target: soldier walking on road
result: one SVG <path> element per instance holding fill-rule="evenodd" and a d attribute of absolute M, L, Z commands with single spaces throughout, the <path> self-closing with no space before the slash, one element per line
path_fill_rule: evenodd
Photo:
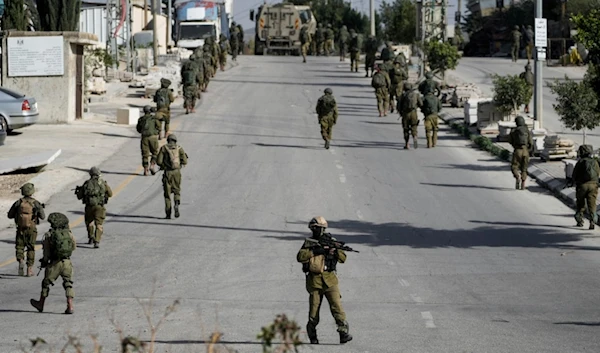
<path fill-rule="evenodd" d="M 220 37 L 219 46 L 220 44 L 219 60 L 220 70 L 224 71 L 226 63 L 227 63 L 227 56 L 230 51 L 231 53 L 231 48 L 229 42 L 224 34 L 221 34 Z"/>
<path fill-rule="evenodd" d="M 340 56 L 340 61 L 344 61 L 345 60 L 348 49 L 349 32 L 348 31 L 346 25 L 343 25 L 339 31 L 338 44 Z"/>
<path fill-rule="evenodd" d="M 347 256 L 343 250 L 322 246 L 319 241 L 328 240 L 334 240 L 329 233 L 325 233 L 327 222 L 323 217 L 317 216 L 310 221 L 308 226 L 312 233 L 312 237 L 306 239 L 302 247 L 297 254 L 297 261 L 303 264 L 303 271 L 306 276 L 306 288 L 309 294 L 309 317 L 307 325 L 307 331 L 311 344 L 319 344 L 316 328 L 320 320 L 320 308 L 324 297 L 326 298 L 337 326 L 341 345 L 354 339 L 349 333 L 349 326 L 342 305 L 338 279 L 336 273 L 337 263 L 345 263 Z"/>
<path fill-rule="evenodd" d="M 370 35 L 367 40 L 365 47 L 366 56 L 365 61 L 365 67 L 366 73 L 365 77 L 370 77 L 369 70 L 371 70 L 371 75 L 373 74 L 373 70 L 375 63 L 377 48 L 377 41 L 374 36 Z"/>
<path fill-rule="evenodd" d="M 441 93 L 441 84 L 433 79 L 433 74 L 430 72 L 426 72 L 425 75 L 425 80 L 419 84 L 418 89 L 420 93 L 424 96 L 431 92 L 435 92 L 437 97 L 439 97 Z"/>
<path fill-rule="evenodd" d="M 239 40 L 238 47 L 238 55 L 242 55 L 243 54 L 244 44 L 244 32 L 243 27 L 239 24 L 237 25 L 238 33 L 238 42 Z"/>
<path fill-rule="evenodd" d="M 381 70 L 379 66 L 375 64 L 375 73 L 372 78 L 371 86 L 375 89 L 375 94 L 379 113 L 379 117 L 387 116 L 387 110 L 389 106 L 389 89 L 391 85 L 390 79 L 387 73 Z"/>
<path fill-rule="evenodd" d="M 325 148 L 329 149 L 330 145 L 330 141 L 332 137 L 332 132 L 333 126 L 337 123 L 338 113 L 337 104 L 330 88 L 326 88 L 324 91 L 324 95 L 320 97 L 317 103 L 316 110 L 318 117 L 318 122 L 321 127 L 321 135 L 325 142 Z"/>
<path fill-rule="evenodd" d="M 203 92 L 207 92 L 208 86 L 210 82 L 210 78 L 214 76 L 213 71 L 213 60 L 214 60 L 210 52 L 210 48 L 206 47 L 205 47 L 203 55 L 204 69 L 204 88 Z"/>
<path fill-rule="evenodd" d="M 349 46 L 350 52 L 351 67 L 351 71 L 358 72 L 358 68 L 360 60 L 360 54 L 361 44 L 360 40 L 361 38 L 352 28 L 350 31 L 350 42 Z"/>
<path fill-rule="evenodd" d="M 518 60 L 520 51 L 520 45 L 522 37 L 522 35 L 519 29 L 519 26 L 516 25 L 511 33 L 512 41 L 511 51 L 512 61 L 515 62 Z"/>
<path fill-rule="evenodd" d="M 331 24 L 327 24 L 327 28 L 325 31 L 325 46 L 324 50 L 325 52 L 325 56 L 329 56 L 333 49 L 334 43 L 334 32 L 332 28 Z"/>
<path fill-rule="evenodd" d="M 69 227 L 69 220 L 63 213 L 51 213 L 48 218 L 51 228 L 44 236 L 43 241 L 43 258 L 40 260 L 41 264 L 40 268 L 45 268 L 44 278 L 42 282 L 42 289 L 39 301 L 31 299 L 30 304 L 40 312 L 43 312 L 45 301 L 49 294 L 50 288 L 59 277 L 62 277 L 67 301 L 67 308 L 64 314 L 73 314 L 74 311 L 73 304 L 74 293 L 73 288 L 73 267 L 70 258 L 73 252 L 76 248 L 76 242 Z"/>
<path fill-rule="evenodd" d="M 147 176 L 150 171 L 154 176 L 155 172 L 156 160 L 159 149 L 159 133 L 161 128 L 162 122 L 153 115 L 153 109 L 150 105 L 143 108 L 144 114 L 138 121 L 136 129 L 142 136 L 140 145 L 141 147 L 142 161 L 142 165 L 144 169 L 144 176 Z M 150 167 L 148 160 L 150 156 Z"/>
<path fill-rule="evenodd" d="M 440 99 L 433 94 L 433 92 L 429 92 L 423 99 L 423 106 L 420 108 L 425 117 L 424 122 L 427 140 L 427 148 L 432 148 L 436 146 L 437 142 L 439 112 L 441 111 L 442 105 Z"/>
<path fill-rule="evenodd" d="M 106 210 L 105 206 L 109 199 L 114 194 L 107 182 L 101 178 L 101 173 L 98 167 L 92 167 L 89 171 L 90 178 L 81 186 L 76 188 L 75 192 L 78 199 L 82 201 L 85 205 L 84 216 L 88 234 L 88 244 L 94 244 L 94 248 L 98 248 L 103 234 L 103 224 L 106 217 Z"/>
<path fill-rule="evenodd" d="M 23 254 L 27 248 L 27 276 L 33 276 L 33 267 L 35 260 L 35 246 L 37 238 L 37 226 L 40 220 L 45 219 L 44 209 L 44 205 L 31 196 L 36 192 L 33 183 L 26 183 L 21 188 L 21 193 L 23 197 L 16 201 L 9 210 L 7 215 L 9 219 L 14 219 L 16 226 L 16 237 L 15 241 L 16 257 L 18 264 L 18 276 L 24 276 L 25 254 Z"/>
<path fill-rule="evenodd" d="M 231 23 L 230 32 L 230 38 L 229 38 L 231 49 L 232 57 L 232 61 L 237 61 L 237 57 L 239 50 L 239 29 L 238 29 L 235 21 Z"/>
<path fill-rule="evenodd" d="M 303 59 L 303 63 L 306 63 L 306 59 L 307 53 L 308 52 L 311 41 L 310 35 L 308 31 L 308 27 L 307 25 L 303 25 L 300 31 L 301 48 L 301 52 Z"/>
<path fill-rule="evenodd" d="M 170 107 L 171 103 L 173 103 L 175 99 L 173 94 L 173 90 L 169 88 L 171 81 L 162 77 L 160 81 L 161 87 L 156 92 L 154 96 L 154 101 L 157 106 L 157 112 L 160 113 L 159 116 L 165 123 L 165 137 L 170 131 Z"/>
<path fill-rule="evenodd" d="M 177 219 L 180 215 L 179 211 L 181 188 L 181 173 L 180 169 L 186 165 L 188 159 L 187 155 L 181 146 L 177 145 L 177 140 L 176 136 L 172 134 L 167 139 L 167 144 L 161 147 L 157 160 L 157 163 L 164 172 L 162 179 L 165 202 L 166 219 L 171 219 L 171 212 L 172 208 L 171 203 L 171 194 L 174 194 L 174 214 Z"/>
<path fill-rule="evenodd" d="M 529 90 L 528 91 L 528 97 L 527 102 L 525 106 L 524 111 L 527 115 L 530 111 L 529 106 L 531 99 L 533 95 L 534 81 L 534 76 L 530 63 L 529 63 L 525 66 L 525 70 L 524 72 L 520 74 L 520 78 L 524 80 L 528 86 Z"/>
<path fill-rule="evenodd" d="M 397 109 L 402 119 L 403 131 L 405 143 L 404 149 L 409 149 L 409 138 L 412 133 L 414 148 L 418 148 L 418 127 L 419 121 L 417 113 L 417 109 L 423 105 L 422 98 L 411 83 L 405 82 L 403 88 L 404 92 L 398 102 Z"/>
<path fill-rule="evenodd" d="M 514 148 L 511 164 L 511 169 L 516 182 L 515 186 L 517 190 L 525 190 L 526 179 L 528 175 L 527 172 L 529 161 L 529 152 L 533 147 L 533 142 L 531 133 L 526 125 L 523 116 L 517 116 L 515 122 L 517 126 L 509 135 L 509 142 Z"/>
<path fill-rule="evenodd" d="M 320 22 L 317 26 L 317 29 L 315 34 L 316 42 L 316 55 L 319 56 L 321 55 L 324 49 L 325 35 L 325 30 Z"/>
<path fill-rule="evenodd" d="M 214 37 L 211 37 L 211 52 L 213 59 L 213 64 L 212 69 L 213 73 L 213 77 L 215 76 L 218 70 L 219 66 L 220 50 L 221 50 L 219 44 L 216 39 L 216 36 L 212 36 Z"/>
<path fill-rule="evenodd" d="M 185 114 L 189 114 L 191 112 L 195 112 L 196 101 L 197 97 L 197 75 L 196 64 L 192 60 L 193 54 L 192 54 L 189 61 L 183 64 L 181 70 L 181 77 L 183 89 L 184 102 Z"/>
<path fill-rule="evenodd" d="M 572 177 L 576 185 L 576 209 L 575 218 L 577 222 L 577 227 L 583 227 L 583 216 L 586 210 L 586 205 L 590 221 L 589 229 L 594 229 L 598 220 L 597 216 L 596 203 L 598 192 L 598 179 L 600 175 L 600 167 L 597 160 L 592 157 L 593 149 L 592 145 L 583 145 L 579 147 L 579 160 L 574 169 Z"/>
<path fill-rule="evenodd" d="M 526 50 L 528 61 L 529 64 L 531 62 L 534 45 L 534 35 L 535 35 L 531 25 L 528 25 L 526 31 L 525 30 L 526 44 Z"/>

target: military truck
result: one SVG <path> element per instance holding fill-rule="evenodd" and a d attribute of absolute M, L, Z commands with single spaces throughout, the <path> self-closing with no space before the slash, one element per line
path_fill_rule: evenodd
<path fill-rule="evenodd" d="M 297 6 L 291 3 L 284 2 L 275 4 L 264 4 L 259 7 L 257 11 L 250 9 L 250 20 L 255 21 L 255 55 L 279 54 L 284 55 L 288 54 L 295 55 L 300 55 L 301 46 L 300 37 L 300 30 L 305 24 L 308 28 L 308 32 L 312 37 L 316 33 L 317 23 L 309 6 Z"/>

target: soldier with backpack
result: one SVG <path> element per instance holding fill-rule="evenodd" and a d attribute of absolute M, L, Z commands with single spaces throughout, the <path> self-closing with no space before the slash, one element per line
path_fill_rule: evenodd
<path fill-rule="evenodd" d="M 332 52 L 334 45 L 334 32 L 332 28 L 331 24 L 327 24 L 327 28 L 325 30 L 325 37 L 324 50 L 325 56 L 330 56 L 328 55 Z"/>
<path fill-rule="evenodd" d="M 41 264 L 40 268 L 45 268 L 44 278 L 42 282 L 42 289 L 39 301 L 31 299 L 30 304 L 40 312 L 43 312 L 45 301 L 49 294 L 50 288 L 59 277 L 62 277 L 67 301 L 67 308 L 64 314 L 73 314 L 74 311 L 73 304 L 74 293 L 73 288 L 73 267 L 70 258 L 73 252 L 76 248 L 76 242 L 69 227 L 69 220 L 63 213 L 51 213 L 48 218 L 51 228 L 44 236 L 43 241 L 43 258 L 40 260 Z"/>
<path fill-rule="evenodd" d="M 102 179 L 100 170 L 96 167 L 92 167 L 89 171 L 90 178 L 81 186 L 76 188 L 75 192 L 78 199 L 82 201 L 85 205 L 84 215 L 88 236 L 88 244 L 94 244 L 94 248 L 98 248 L 103 234 L 103 225 L 106 215 L 106 210 L 105 206 L 109 199 L 113 194 L 111 189 L 106 181 Z"/>
<path fill-rule="evenodd" d="M 438 123 L 439 116 L 438 115 L 442 108 L 441 100 L 430 91 L 423 99 L 423 105 L 420 109 L 425 117 L 424 122 L 427 140 L 427 148 L 431 148 L 435 147 L 437 143 Z"/>
<path fill-rule="evenodd" d="M 204 68 L 203 51 L 195 51 L 191 57 L 190 55 L 190 60 L 194 65 L 196 72 L 196 83 L 198 88 L 196 91 L 196 98 L 199 99 L 201 98 L 201 93 L 204 89 Z"/>
<path fill-rule="evenodd" d="M 212 36 L 211 39 L 211 53 L 213 57 L 213 77 L 215 76 L 219 67 L 219 63 L 220 53 L 221 49 L 219 44 L 216 39 L 216 36 Z"/>
<path fill-rule="evenodd" d="M 377 50 L 377 40 L 373 35 L 369 36 L 365 45 L 365 52 L 366 56 L 365 61 L 365 67 L 366 73 L 365 77 L 369 77 L 369 70 L 371 70 L 371 76 L 374 68 Z"/>
<path fill-rule="evenodd" d="M 429 71 L 425 73 L 425 80 L 419 84 L 418 89 L 420 93 L 424 96 L 428 94 L 430 92 L 436 92 L 436 96 L 439 97 L 441 93 L 441 90 L 440 83 L 434 80 L 433 78 L 433 74 Z"/>
<path fill-rule="evenodd" d="M 340 61 L 344 61 L 345 60 L 348 49 L 349 32 L 348 31 L 346 25 L 343 25 L 340 30 L 338 36 L 338 44 L 340 56 Z"/>
<path fill-rule="evenodd" d="M 197 97 L 197 88 L 196 64 L 192 60 L 193 53 L 189 61 L 183 64 L 181 70 L 181 75 L 183 90 L 184 102 L 185 114 L 189 114 L 191 112 L 195 112 L 196 101 Z"/>
<path fill-rule="evenodd" d="M 529 152 L 533 147 L 533 142 L 531 133 L 526 125 L 523 116 L 517 116 L 515 120 L 516 126 L 509 135 L 509 142 L 514 148 L 511 164 L 511 169 L 516 182 L 515 186 L 517 190 L 525 190 L 526 179 L 528 175 L 527 172 L 529 161 Z"/>
<path fill-rule="evenodd" d="M 165 136 L 169 133 L 170 125 L 170 105 L 175 99 L 171 89 L 168 87 L 171 85 L 171 81 L 162 77 L 160 81 L 161 87 L 156 92 L 154 96 L 154 101 L 157 106 L 157 111 L 159 118 L 165 122 Z"/>
<path fill-rule="evenodd" d="M 324 91 L 324 95 L 319 98 L 316 107 L 316 111 L 318 115 L 318 122 L 321 128 L 321 135 L 325 142 L 325 149 L 329 149 L 330 145 L 330 141 L 332 136 L 332 130 L 333 126 L 337 123 L 338 113 L 337 104 L 330 88 L 326 88 Z"/>
<path fill-rule="evenodd" d="M 181 188 L 181 173 L 180 169 L 186 165 L 188 157 L 182 147 L 178 145 L 176 136 L 172 134 L 167 139 L 167 144 L 162 146 L 158 154 L 157 163 L 164 172 L 162 179 L 165 202 L 166 219 L 171 219 L 171 213 L 172 209 L 171 202 L 171 193 L 174 194 L 174 214 L 177 219 L 180 215 L 179 211 Z"/>
<path fill-rule="evenodd" d="M 349 46 L 350 52 L 351 68 L 351 72 L 358 72 L 358 68 L 360 60 L 361 38 L 352 28 L 350 31 L 350 41 Z"/>
<path fill-rule="evenodd" d="M 390 111 L 394 113 L 394 108 L 396 105 L 396 100 L 400 99 L 403 91 L 403 84 L 408 78 L 408 74 L 400 62 L 395 62 L 391 64 L 390 77 L 391 81 L 390 96 Z"/>
<path fill-rule="evenodd" d="M 230 51 L 231 53 L 231 48 L 226 36 L 222 33 L 220 36 L 219 47 L 220 45 L 219 60 L 220 70 L 223 71 L 227 62 L 227 56 Z"/>
<path fill-rule="evenodd" d="M 598 220 L 597 216 L 596 203 L 598 192 L 598 179 L 600 175 L 600 167 L 597 160 L 592 157 L 594 148 L 590 145 L 583 145 L 579 147 L 579 160 L 574 168 L 572 176 L 576 186 L 576 209 L 575 218 L 577 223 L 577 227 L 583 227 L 583 217 L 587 204 L 587 209 L 590 219 L 589 229 L 594 229 Z"/>
<path fill-rule="evenodd" d="M 533 94 L 534 80 L 534 74 L 533 74 L 531 65 L 529 63 L 525 65 L 525 70 L 524 72 L 520 74 L 520 78 L 524 80 L 528 86 L 529 90 L 528 91 L 528 96 L 527 103 L 525 106 L 524 111 L 527 115 L 530 111 L 529 108 L 529 104 L 531 100 Z"/>
<path fill-rule="evenodd" d="M 379 117 L 387 116 L 387 109 L 389 105 L 389 89 L 391 85 L 390 79 L 386 72 L 382 71 L 378 65 L 375 65 L 375 73 L 372 79 L 371 85 L 375 90 L 375 94 L 379 113 Z"/>
<path fill-rule="evenodd" d="M 210 52 L 210 48 L 206 47 L 205 46 L 203 54 L 204 70 L 204 83 L 203 92 L 207 92 L 207 89 L 210 82 L 210 78 L 214 76 L 212 71 L 213 69 L 213 62 L 214 58 L 212 56 Z"/>
<path fill-rule="evenodd" d="M 237 57 L 239 50 L 239 30 L 235 21 L 233 21 L 230 28 L 230 37 L 229 39 L 231 47 L 232 61 L 237 61 Z"/>
<path fill-rule="evenodd" d="M 142 165 L 144 169 L 144 176 L 147 176 L 150 171 L 154 175 L 155 171 L 156 159 L 158 153 L 159 145 L 158 136 L 162 126 L 162 122 L 153 115 L 154 109 L 150 106 L 145 106 L 143 109 L 144 114 L 138 121 L 136 129 L 142 136 L 140 146 L 141 146 L 142 160 Z M 151 156 L 150 163 L 150 167 L 147 159 Z"/>
<path fill-rule="evenodd" d="M 9 210 L 7 215 L 9 219 L 14 219 L 17 228 L 16 233 L 15 245 L 16 253 L 16 258 L 18 262 L 18 276 L 24 276 L 25 254 L 25 247 L 27 250 L 27 276 L 33 276 L 33 267 L 35 260 L 35 246 L 37 238 L 37 223 L 45 218 L 44 209 L 44 205 L 31 196 L 36 192 L 33 183 L 26 183 L 21 188 L 21 193 L 23 197 L 16 201 Z"/>
<path fill-rule="evenodd" d="M 308 31 L 308 27 L 307 25 L 303 25 L 300 31 L 301 48 L 301 52 L 303 59 L 303 63 L 306 63 L 306 59 L 307 53 L 308 52 L 311 41 L 310 35 Z"/>
<path fill-rule="evenodd" d="M 409 149 L 409 138 L 412 133 L 414 148 L 418 148 L 418 127 L 419 121 L 417 113 L 417 109 L 423 105 L 422 98 L 411 83 L 405 82 L 403 88 L 404 92 L 398 101 L 397 109 L 402 119 L 403 132 L 405 143 L 404 149 Z"/>

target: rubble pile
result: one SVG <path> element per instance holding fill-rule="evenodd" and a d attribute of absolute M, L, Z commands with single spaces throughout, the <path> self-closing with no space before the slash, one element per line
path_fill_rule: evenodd
<path fill-rule="evenodd" d="M 464 107 L 466 102 L 472 99 L 478 99 L 483 96 L 481 92 L 478 87 L 473 84 L 459 84 L 453 88 L 450 92 L 447 91 L 442 93 L 447 93 L 448 101 L 452 107 L 457 108 Z"/>
<path fill-rule="evenodd" d="M 545 160 L 558 160 L 568 158 L 574 158 L 578 155 L 575 149 L 575 143 L 571 140 L 567 139 L 563 139 L 558 135 L 554 135 L 550 136 L 546 136 L 544 140 L 544 148 L 539 155 Z"/>

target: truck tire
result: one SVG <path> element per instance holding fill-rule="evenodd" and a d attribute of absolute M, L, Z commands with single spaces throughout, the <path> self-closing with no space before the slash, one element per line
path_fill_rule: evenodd
<path fill-rule="evenodd" d="M 259 40 L 258 36 L 256 36 L 255 39 L 255 55 L 264 55 L 264 52 L 265 42 Z"/>

